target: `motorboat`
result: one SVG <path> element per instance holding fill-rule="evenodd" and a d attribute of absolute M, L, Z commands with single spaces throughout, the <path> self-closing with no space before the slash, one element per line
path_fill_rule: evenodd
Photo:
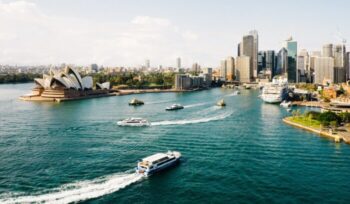
<path fill-rule="evenodd" d="M 168 107 L 167 106 L 165 110 L 168 111 L 179 110 L 185 108 L 181 105 L 179 104 L 174 104 L 172 105 Z"/>
<path fill-rule="evenodd" d="M 127 118 L 127 119 L 120 121 L 119 121 L 116 123 L 120 126 L 139 126 L 137 127 L 145 126 L 149 126 L 150 124 L 147 120 L 140 118 Z"/>
<path fill-rule="evenodd" d="M 288 103 L 285 99 L 281 104 L 280 102 L 280 106 L 284 108 L 288 108 L 292 106 L 292 104 L 289 100 Z"/>
<path fill-rule="evenodd" d="M 144 105 L 144 102 L 135 98 L 133 98 L 129 103 L 129 105 L 137 106 L 142 105 Z"/>
<path fill-rule="evenodd" d="M 222 98 L 220 101 L 218 101 L 216 105 L 219 106 L 223 106 L 221 107 L 226 106 L 226 104 Z"/>
<path fill-rule="evenodd" d="M 149 176 L 161 171 L 169 168 L 179 163 L 181 157 L 181 153 L 176 151 L 169 151 L 165 153 L 157 153 L 153 155 L 143 158 L 142 160 L 137 163 L 137 167 L 135 169 L 137 174 L 140 174 L 145 176 Z"/>

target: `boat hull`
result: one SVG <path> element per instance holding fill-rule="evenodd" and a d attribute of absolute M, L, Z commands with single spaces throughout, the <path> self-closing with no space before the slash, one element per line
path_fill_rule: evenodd
<path fill-rule="evenodd" d="M 164 110 L 168 111 L 172 111 L 184 109 L 184 107 L 178 107 L 176 108 L 167 108 Z"/>
<path fill-rule="evenodd" d="M 140 168 L 136 167 L 136 173 L 141 174 L 145 176 L 150 176 L 152 175 L 160 172 L 175 166 L 179 164 L 180 162 L 180 157 L 176 158 L 175 159 L 165 163 L 155 169 L 153 169 L 149 171 L 145 171 L 142 169 L 138 169 Z"/>

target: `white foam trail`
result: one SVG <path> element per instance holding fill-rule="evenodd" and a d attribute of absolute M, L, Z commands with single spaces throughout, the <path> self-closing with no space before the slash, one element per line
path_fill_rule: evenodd
<path fill-rule="evenodd" d="M 232 93 L 224 96 L 225 97 L 229 97 L 238 95 L 238 92 L 236 91 Z"/>
<path fill-rule="evenodd" d="M 153 122 L 152 121 L 151 126 L 155 126 L 172 125 L 183 125 L 188 124 L 203 123 L 212 121 L 221 120 L 226 118 L 233 114 L 232 113 L 231 111 L 231 113 L 227 113 L 220 115 L 215 116 L 206 118 L 193 119 L 189 120 L 183 120 L 167 121 Z"/>
<path fill-rule="evenodd" d="M 208 104 L 209 103 L 196 103 L 198 104 L 193 104 L 184 106 L 184 108 L 189 108 L 201 106 Z"/>
<path fill-rule="evenodd" d="M 69 203 L 81 201 L 99 197 L 108 194 L 115 192 L 125 187 L 142 179 L 144 176 L 134 173 L 132 174 L 114 174 L 109 176 L 103 177 L 88 181 L 82 181 L 70 184 L 66 184 L 49 192 L 45 192 L 44 194 L 36 195 L 30 195 L 17 197 L 1 198 L 0 203 L 10 204 L 15 203 L 60 203 Z"/>

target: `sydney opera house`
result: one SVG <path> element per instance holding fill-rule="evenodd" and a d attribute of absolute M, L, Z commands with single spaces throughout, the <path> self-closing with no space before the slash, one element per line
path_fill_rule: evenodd
<path fill-rule="evenodd" d="M 36 85 L 31 94 L 20 97 L 24 100 L 37 101 L 60 101 L 90 98 L 106 96 L 110 96 L 110 83 L 106 82 L 101 84 L 96 82 L 96 88 L 93 88 L 93 80 L 91 76 L 86 76 L 82 78 L 80 74 L 75 70 L 67 66 L 63 71 L 56 71 L 50 70 L 49 75 L 44 74 L 42 78 L 37 78 L 34 80 Z"/>

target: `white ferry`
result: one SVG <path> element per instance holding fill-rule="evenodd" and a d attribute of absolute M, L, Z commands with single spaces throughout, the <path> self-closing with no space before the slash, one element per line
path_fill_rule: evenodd
<path fill-rule="evenodd" d="M 120 121 L 119 121 L 116 123 L 120 126 L 139 126 L 137 127 L 144 126 L 149 126 L 150 124 L 147 120 L 140 118 L 127 118 L 127 119 Z"/>
<path fill-rule="evenodd" d="M 275 78 L 274 78 L 272 82 L 264 85 L 263 89 L 262 90 L 261 98 L 264 102 L 269 103 L 280 103 L 286 98 L 288 87 L 286 79 L 280 78 L 279 79 Z"/>
<path fill-rule="evenodd" d="M 169 107 L 165 107 L 167 108 L 164 110 L 169 111 L 184 109 L 184 107 L 182 105 L 178 104 L 174 104 Z"/>
<path fill-rule="evenodd" d="M 141 174 L 145 176 L 149 176 L 155 173 L 163 170 L 173 166 L 179 163 L 181 157 L 181 153 L 179 152 L 173 151 L 169 151 L 166 153 L 157 153 L 148 157 L 144 158 L 139 162 L 138 163 L 136 169 L 136 173 Z"/>

